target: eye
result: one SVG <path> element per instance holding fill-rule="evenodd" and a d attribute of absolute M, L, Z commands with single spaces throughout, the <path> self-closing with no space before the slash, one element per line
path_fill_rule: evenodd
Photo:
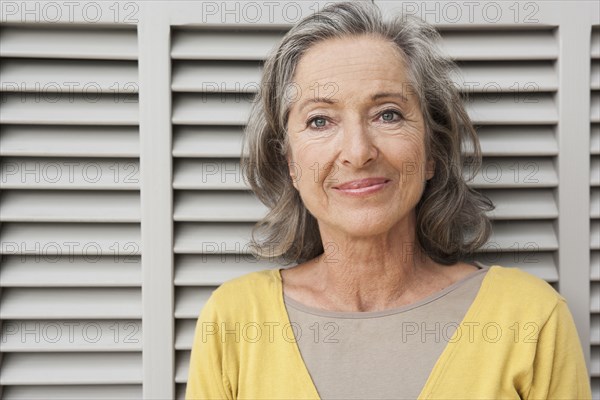
<path fill-rule="evenodd" d="M 402 118 L 402 114 L 398 111 L 394 109 L 386 109 L 379 114 L 380 116 L 383 120 L 385 122 L 391 123 L 392 122 L 397 122 Z M 394 115 L 398 116 L 398 119 L 394 120 Z"/>
<path fill-rule="evenodd" d="M 327 122 L 327 120 L 324 116 L 318 115 L 311 118 L 307 121 L 307 127 L 318 130 L 324 129 Z M 314 121 L 314 126 L 313 124 Z"/>

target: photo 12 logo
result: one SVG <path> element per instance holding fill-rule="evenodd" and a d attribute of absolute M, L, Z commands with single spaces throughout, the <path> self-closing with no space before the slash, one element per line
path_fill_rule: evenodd
<path fill-rule="evenodd" d="M 104 1 L 97 2 L 91 1 L 65 1 L 61 2 L 49 1 L 2 1 L 0 4 L 0 22 L 43 23 L 74 23 L 78 22 L 93 23 L 105 22 L 124 23 L 129 23 L 134 24 L 139 22 L 138 18 L 139 6 L 138 2 Z"/>
<path fill-rule="evenodd" d="M 92 345 L 102 345 L 119 344 L 132 346 L 141 345 L 141 323 L 136 321 L 10 321 L 4 321 L 2 325 L 0 349 L 18 344 L 37 345 L 45 345 L 50 344 L 58 346 L 79 344 Z"/>
<path fill-rule="evenodd" d="M 540 22 L 536 17 L 540 7 L 538 3 L 534 2 L 500 1 L 501 2 L 491 1 L 423 1 L 417 2 L 407 1 L 401 2 L 401 10 L 403 15 L 415 15 L 429 22 L 438 23 L 475 23 L 479 21 L 489 23 L 509 22 L 531 24 Z M 384 0 L 377 3 L 385 7 L 388 6 L 392 7 L 400 2 Z"/>

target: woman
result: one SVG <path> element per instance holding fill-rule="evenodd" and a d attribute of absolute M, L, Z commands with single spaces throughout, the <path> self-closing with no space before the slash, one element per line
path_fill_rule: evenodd
<path fill-rule="evenodd" d="M 488 240 L 491 228 L 485 212 L 494 209 L 489 199 L 469 188 L 461 175 L 467 160 L 477 168 L 482 160 L 477 136 L 449 75 L 453 64 L 436 49 L 437 31 L 419 19 L 403 17 L 384 22 L 376 7 L 366 2 L 334 4 L 294 25 L 265 62 L 262 85 L 246 130 L 244 170 L 255 194 L 270 210 L 256 226 L 254 241 L 256 256 L 281 258 L 298 264 L 290 268 L 261 270 L 228 281 L 214 291 L 200 313 L 192 351 L 186 398 L 234 399 L 426 399 L 492 399 L 591 398 L 587 371 L 575 326 L 564 298 L 544 281 L 518 269 L 463 262 Z M 470 158 L 460 152 L 463 143 L 472 144 Z"/>

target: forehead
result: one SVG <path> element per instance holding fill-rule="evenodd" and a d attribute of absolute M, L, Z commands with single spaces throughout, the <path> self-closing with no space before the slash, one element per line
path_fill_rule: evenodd
<path fill-rule="evenodd" d="M 369 99 L 377 92 L 401 92 L 406 93 L 406 97 L 410 97 L 410 90 L 405 62 L 395 44 L 378 37 L 366 36 L 355 36 L 323 40 L 314 45 L 304 53 L 297 65 L 293 81 L 301 90 L 300 97 L 292 105 L 292 109 L 299 108 L 298 104 L 304 104 L 303 100 L 313 97 L 326 97 L 343 99 L 348 95 L 355 99 L 359 98 Z"/>

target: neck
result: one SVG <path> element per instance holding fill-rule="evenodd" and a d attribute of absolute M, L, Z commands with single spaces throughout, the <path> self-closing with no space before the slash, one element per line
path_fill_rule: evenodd
<path fill-rule="evenodd" d="M 415 229 L 408 227 L 404 229 L 397 228 L 378 235 L 358 237 L 351 237 L 341 232 L 329 232 L 325 229 L 320 229 L 324 247 L 324 253 L 313 261 L 313 270 L 317 276 L 318 287 L 314 288 L 335 308 L 341 311 L 379 311 L 410 303 L 423 296 L 428 282 L 432 282 L 436 272 L 440 266 L 423 253 L 415 237 Z"/>

